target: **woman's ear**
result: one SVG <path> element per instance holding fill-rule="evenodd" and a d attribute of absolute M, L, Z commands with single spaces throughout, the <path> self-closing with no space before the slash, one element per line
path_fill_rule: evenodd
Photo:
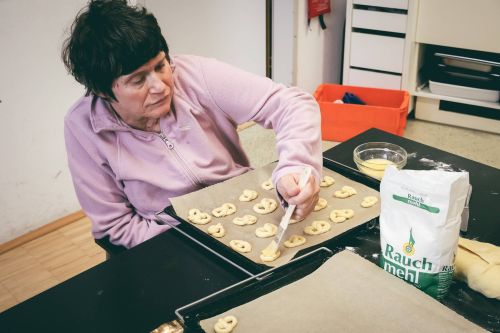
<path fill-rule="evenodd" d="M 95 93 L 93 94 L 107 101 L 108 102 L 115 102 L 117 101 L 115 97 L 111 96 L 107 95 L 109 94 L 101 93 Z"/>

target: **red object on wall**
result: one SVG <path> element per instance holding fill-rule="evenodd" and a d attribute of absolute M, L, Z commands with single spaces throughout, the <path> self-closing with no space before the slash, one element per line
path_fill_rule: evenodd
<path fill-rule="evenodd" d="M 319 16 L 323 14 L 328 13 L 331 11 L 330 4 L 330 0 L 308 0 L 308 19 L 310 19 Z"/>

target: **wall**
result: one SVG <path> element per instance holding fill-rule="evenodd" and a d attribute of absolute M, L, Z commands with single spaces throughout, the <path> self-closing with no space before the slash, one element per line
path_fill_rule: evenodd
<path fill-rule="evenodd" d="M 10 240 L 80 209 L 73 188 L 67 166 L 63 135 L 63 118 L 68 108 L 83 92 L 83 88 L 67 75 L 60 58 L 60 49 L 65 31 L 79 10 L 88 0 L 0 0 L 0 40 L 2 44 L 0 55 L 0 151 L 2 158 L 0 180 L 0 244 Z M 265 75 L 265 0 L 214 0 L 206 1 L 184 0 L 137 0 L 140 4 L 145 3 L 156 14 L 174 52 L 186 52 L 215 57 L 259 74 Z"/>
<path fill-rule="evenodd" d="M 297 0 L 273 0 L 272 15 L 272 79 L 277 82 L 290 86 L 294 84 L 294 64 L 295 54 L 294 54 L 296 39 L 296 20 Z"/>
<path fill-rule="evenodd" d="M 332 0 L 331 3 L 332 12 L 324 15 L 325 21 L 327 27 L 326 31 L 321 29 L 318 18 L 311 19 L 309 27 L 307 23 L 307 2 L 304 0 L 298 0 L 297 12 L 296 51 L 296 57 L 294 81 L 295 84 L 308 92 L 313 93 L 318 85 L 322 83 L 339 83 L 341 80 L 341 68 L 343 48 L 343 40 L 346 0 Z"/>
<path fill-rule="evenodd" d="M 56 219 L 80 209 L 75 196 L 66 163 L 63 136 L 63 118 L 67 109 L 84 90 L 67 75 L 59 56 L 64 29 L 70 23 L 76 12 L 86 1 L 82 0 L 2 0 L 0 4 L 0 38 L 2 45 L 0 57 L 0 154 L 2 158 L 0 178 L 0 244 Z"/>
<path fill-rule="evenodd" d="M 266 46 L 265 0 L 212 0 L 208 1 L 190 0 L 143 0 L 146 7 L 154 13 L 158 20 L 172 53 L 186 53 L 213 57 L 260 75 L 266 76 L 265 64 Z"/>

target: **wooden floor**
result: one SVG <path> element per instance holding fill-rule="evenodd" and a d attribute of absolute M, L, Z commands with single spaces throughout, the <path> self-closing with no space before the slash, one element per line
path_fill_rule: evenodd
<path fill-rule="evenodd" d="M 83 218 L 66 226 L 13 249 L 0 255 L 0 312 L 1 312 L 90 268 L 105 260 L 105 252 L 95 243 L 91 233 L 91 223 L 87 218 Z"/>

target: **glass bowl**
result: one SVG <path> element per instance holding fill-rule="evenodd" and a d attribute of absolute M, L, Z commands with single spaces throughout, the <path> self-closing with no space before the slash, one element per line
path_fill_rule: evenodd
<path fill-rule="evenodd" d="M 376 179 L 381 180 L 388 165 L 393 165 L 399 169 L 401 169 L 407 164 L 407 153 L 405 149 L 397 145 L 385 142 L 370 142 L 359 145 L 354 149 L 353 156 L 354 161 L 360 171 Z"/>

